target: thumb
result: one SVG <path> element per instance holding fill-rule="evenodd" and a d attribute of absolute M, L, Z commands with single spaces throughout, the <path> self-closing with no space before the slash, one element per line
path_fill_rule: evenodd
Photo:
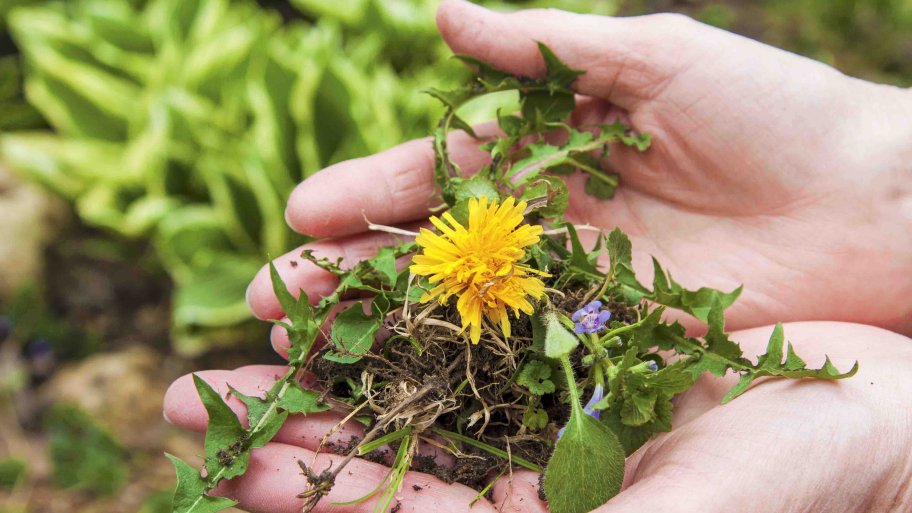
<path fill-rule="evenodd" d="M 575 88 L 579 93 L 605 99 L 626 109 L 633 109 L 639 102 L 654 98 L 682 68 L 714 51 L 719 38 L 729 34 L 698 23 L 682 15 L 666 14 L 621 18 L 576 14 L 553 9 L 539 9 L 505 13 L 494 12 L 462 0 L 445 0 L 437 11 L 437 23 L 441 35 L 455 53 L 467 54 L 513 74 L 536 77 L 544 75 L 545 67 L 537 46 L 538 41 L 547 44 L 561 60 L 573 68 L 587 71 L 578 80 Z"/>

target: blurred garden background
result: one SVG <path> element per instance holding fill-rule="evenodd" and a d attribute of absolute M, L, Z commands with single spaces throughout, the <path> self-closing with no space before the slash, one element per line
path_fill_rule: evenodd
<path fill-rule="evenodd" d="M 190 370 L 278 362 L 268 345 L 268 325 L 252 321 L 244 303 L 245 285 L 269 255 L 280 255 L 305 241 L 286 227 L 283 216 L 285 198 L 295 184 L 330 163 L 371 153 L 428 133 L 440 109 L 421 89 L 455 83 L 465 72 L 439 40 L 433 24 L 435 0 L 0 0 L 0 513 L 169 513 L 173 474 L 165 450 L 199 464 L 200 438 L 168 427 L 161 418 L 160 401 L 170 380 Z M 673 10 L 833 65 L 851 75 L 907 87 L 912 86 L 912 0 L 554 0 L 481 3 L 502 9 L 548 6 L 590 13 L 629 15 Z M 490 105 L 476 104 L 465 117 L 477 122 L 492 114 Z"/>

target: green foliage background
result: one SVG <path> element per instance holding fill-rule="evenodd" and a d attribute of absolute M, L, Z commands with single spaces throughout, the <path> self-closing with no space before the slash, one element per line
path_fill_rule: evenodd
<path fill-rule="evenodd" d="M 127 237 L 153 240 L 159 260 L 173 280 L 173 339 L 178 351 L 197 354 L 219 340 L 212 329 L 230 327 L 250 319 L 244 301 L 245 285 L 269 255 L 278 255 L 305 241 L 286 228 L 283 215 L 286 196 L 299 181 L 331 163 L 380 151 L 406 139 L 426 135 L 440 111 L 435 101 L 417 92 L 431 84 L 448 86 L 463 77 L 462 65 L 452 61 L 433 27 L 434 0 L 293 0 L 287 1 L 217 0 L 69 0 L 0 0 L 0 26 L 10 31 L 0 71 L 0 162 L 69 199 L 84 222 Z M 562 0 L 484 4 L 500 8 L 546 6 L 604 14 L 676 10 L 834 64 L 852 74 L 907 85 L 912 81 L 912 4 L 904 0 L 767 0 L 752 2 Z M 464 116 L 471 122 L 492 116 L 491 106 L 480 103 Z"/>

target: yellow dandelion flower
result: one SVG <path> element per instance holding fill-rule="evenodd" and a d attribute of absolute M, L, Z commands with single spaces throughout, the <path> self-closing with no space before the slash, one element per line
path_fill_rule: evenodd
<path fill-rule="evenodd" d="M 500 325 L 505 337 L 510 337 L 510 324 L 507 309 L 511 309 L 518 318 L 520 312 L 532 314 L 534 308 L 529 298 L 538 299 L 544 294 L 544 284 L 536 275 L 544 276 L 548 275 L 518 262 L 526 255 L 524 248 L 537 243 L 543 230 L 541 226 L 521 225 L 526 203 L 516 203 L 511 196 L 500 204 L 483 197 L 468 200 L 468 227 L 463 226 L 448 212 L 430 219 L 440 234 L 423 228 L 415 240 L 423 252 L 414 257 L 410 269 L 415 275 L 427 276 L 434 287 L 421 298 L 422 303 L 437 298 L 444 305 L 452 295 L 458 297 L 456 305 L 461 318 L 463 331 L 469 327 L 471 341 L 477 344 L 480 338 L 483 316 Z"/>

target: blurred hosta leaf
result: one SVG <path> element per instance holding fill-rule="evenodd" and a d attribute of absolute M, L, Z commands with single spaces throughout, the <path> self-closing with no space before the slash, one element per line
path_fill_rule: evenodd
<path fill-rule="evenodd" d="M 210 265 L 196 269 L 187 280 L 181 282 L 174 297 L 173 312 L 175 324 L 190 326 L 220 326 L 233 324 L 247 318 L 248 313 L 245 298 L 245 292 L 251 278 L 260 267 L 260 263 L 253 259 L 243 259 L 231 254 L 212 253 Z"/>
<path fill-rule="evenodd" d="M 7 458 L 0 461 L 0 489 L 13 489 L 21 481 L 27 470 L 27 466 L 24 461 L 16 458 Z"/>

